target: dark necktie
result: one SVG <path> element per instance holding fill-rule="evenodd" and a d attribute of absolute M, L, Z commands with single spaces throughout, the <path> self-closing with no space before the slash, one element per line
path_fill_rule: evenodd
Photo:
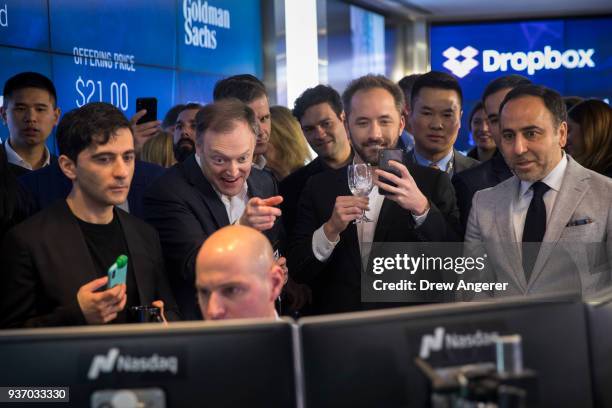
<path fill-rule="evenodd" d="M 544 194 L 551 188 L 540 180 L 532 184 L 533 195 L 528 209 L 523 232 L 522 241 L 522 261 L 526 280 L 528 283 L 540 248 L 540 245 L 544 237 L 546 229 L 546 207 L 543 198 Z"/>

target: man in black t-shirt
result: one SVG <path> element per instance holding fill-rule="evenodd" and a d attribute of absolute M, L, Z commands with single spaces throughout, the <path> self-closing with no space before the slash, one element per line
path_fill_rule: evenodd
<path fill-rule="evenodd" d="M 178 319 L 177 308 L 166 279 L 158 236 L 154 229 L 115 206 L 126 200 L 134 170 L 134 143 L 128 120 L 120 111 L 111 105 L 103 103 L 93 103 L 67 113 L 58 126 L 57 137 L 60 154 L 59 163 L 61 170 L 72 182 L 72 189 L 67 199 L 59 201 L 11 230 L 6 237 L 0 258 L 3 272 L 3 283 L 0 287 L 0 327 L 28 327 L 97 324 L 129 321 L 126 311 L 133 305 L 155 305 L 163 309 L 169 321 Z M 126 282 L 108 289 L 107 270 L 120 255 L 128 255 Z"/>

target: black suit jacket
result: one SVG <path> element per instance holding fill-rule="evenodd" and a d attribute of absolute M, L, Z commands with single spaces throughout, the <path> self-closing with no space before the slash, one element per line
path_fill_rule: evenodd
<path fill-rule="evenodd" d="M 299 169 L 292 173 L 280 182 L 279 187 L 280 194 L 283 196 L 283 202 L 281 205 L 283 222 L 286 233 L 290 235 L 295 223 L 298 203 L 301 193 L 310 177 L 314 175 L 330 169 L 319 156 L 307 165 Z"/>
<path fill-rule="evenodd" d="M 62 172 L 57 161 L 48 166 L 25 174 L 19 178 L 19 181 L 32 196 L 34 203 L 34 208 L 38 210 L 44 209 L 60 199 L 62 200 L 66 198 L 72 189 L 72 183 Z M 165 171 L 163 167 L 153 164 L 137 160 L 135 163 L 134 174 L 128 195 L 128 202 L 130 213 L 142 219 L 144 218 L 143 207 L 143 197 L 145 189 L 157 178 Z"/>
<path fill-rule="evenodd" d="M 455 175 L 452 180 L 456 192 L 457 202 L 459 208 L 462 228 L 465 230 L 472 204 L 472 199 L 475 193 L 486 188 L 493 187 L 505 180 L 509 178 L 513 175 L 500 152 L 497 150 L 493 157 L 489 160 L 475 167 L 473 167 Z"/>
<path fill-rule="evenodd" d="M 147 190 L 144 197 L 145 219 L 158 230 L 171 286 L 174 291 L 183 318 L 193 320 L 202 318 L 196 301 L 195 280 L 195 261 L 199 249 L 207 237 L 220 228 L 228 225 L 229 221 L 225 207 L 210 183 L 204 176 L 193 155 L 172 167 Z M 253 168 L 247 181 L 249 197 L 258 197 L 267 198 L 278 194 L 278 188 L 274 179 L 269 173 Z M 273 244 L 282 239 L 282 227 L 280 219 L 277 219 L 275 226 L 264 233 Z"/>
<path fill-rule="evenodd" d="M 296 281 L 310 284 L 313 294 L 313 312 L 317 314 L 345 312 L 367 309 L 372 306 L 361 302 L 361 259 L 356 226 L 352 222 L 340 235 L 340 240 L 325 263 L 317 260 L 312 250 L 312 236 L 331 216 L 337 196 L 351 195 L 347 182 L 347 166 L 336 170 L 330 170 L 311 177 L 303 191 L 299 205 L 297 221 L 289 245 L 289 272 Z M 431 207 L 425 222 L 416 229 L 413 216 L 394 202 L 385 198 L 381 207 L 373 242 L 438 242 L 459 240 L 458 212 L 455 201 L 454 191 L 447 175 L 440 171 L 412 164 L 404 163 L 420 189 L 429 200 Z"/>
<path fill-rule="evenodd" d="M 77 301 L 77 292 L 81 286 L 97 278 L 93 262 L 78 223 L 72 214 L 66 202 L 62 200 L 28 219 L 11 230 L 7 235 L 2 250 L 2 284 L 0 288 L 0 327 L 28 327 L 81 325 L 86 323 Z M 164 300 L 167 319 L 179 320 L 176 304 L 163 270 L 164 266 L 158 236 L 151 226 L 119 209 L 116 209 L 128 249 L 141 303 L 146 306 L 156 299 Z"/>

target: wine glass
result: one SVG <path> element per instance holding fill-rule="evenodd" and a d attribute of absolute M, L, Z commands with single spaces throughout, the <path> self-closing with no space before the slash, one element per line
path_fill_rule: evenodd
<path fill-rule="evenodd" d="M 367 197 L 373 188 L 373 171 L 369 164 L 363 163 L 358 164 L 350 164 L 348 167 L 348 183 L 350 191 L 354 196 Z M 364 209 L 361 216 L 361 217 L 354 220 L 354 224 L 368 222 L 372 222 L 372 220 L 366 217 Z"/>

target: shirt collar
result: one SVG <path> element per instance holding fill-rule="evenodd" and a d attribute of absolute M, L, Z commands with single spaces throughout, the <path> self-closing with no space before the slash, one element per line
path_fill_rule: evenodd
<path fill-rule="evenodd" d="M 263 170 L 265 167 L 267 163 L 267 161 L 264 155 L 263 154 L 261 155 L 256 156 L 256 158 L 253 162 L 253 167 L 257 168 L 259 170 Z"/>
<path fill-rule="evenodd" d="M 28 162 L 23 159 L 19 155 L 12 147 L 8 138 L 4 144 L 7 157 L 7 161 L 12 164 L 25 168 L 29 170 L 33 170 L 32 166 Z M 47 167 L 50 163 L 51 156 L 47 147 L 45 145 L 45 160 L 42 167 Z"/>
<path fill-rule="evenodd" d="M 425 158 L 417 152 L 416 148 L 412 151 L 414 152 L 414 156 L 418 164 L 422 166 L 429 166 L 435 163 L 442 171 L 446 171 L 448 164 L 452 160 L 454 151 L 452 149 L 441 159 L 435 162 L 432 161 Z"/>
<path fill-rule="evenodd" d="M 223 203 L 229 204 L 232 198 L 235 197 L 242 200 L 246 200 L 248 193 L 248 181 L 245 181 L 241 190 L 236 196 L 230 197 L 223 194 L 217 190 L 213 183 L 210 183 L 213 189 L 219 197 Z M 201 170 L 201 159 L 197 153 L 195 155 L 195 159 Z"/>
<path fill-rule="evenodd" d="M 562 151 L 562 157 L 558 164 L 541 180 L 544 183 L 553 190 L 557 192 L 559 191 L 562 183 L 568 160 L 566 154 Z M 526 194 L 529 189 L 534 182 L 522 181 L 520 183 L 519 198 Z"/>

